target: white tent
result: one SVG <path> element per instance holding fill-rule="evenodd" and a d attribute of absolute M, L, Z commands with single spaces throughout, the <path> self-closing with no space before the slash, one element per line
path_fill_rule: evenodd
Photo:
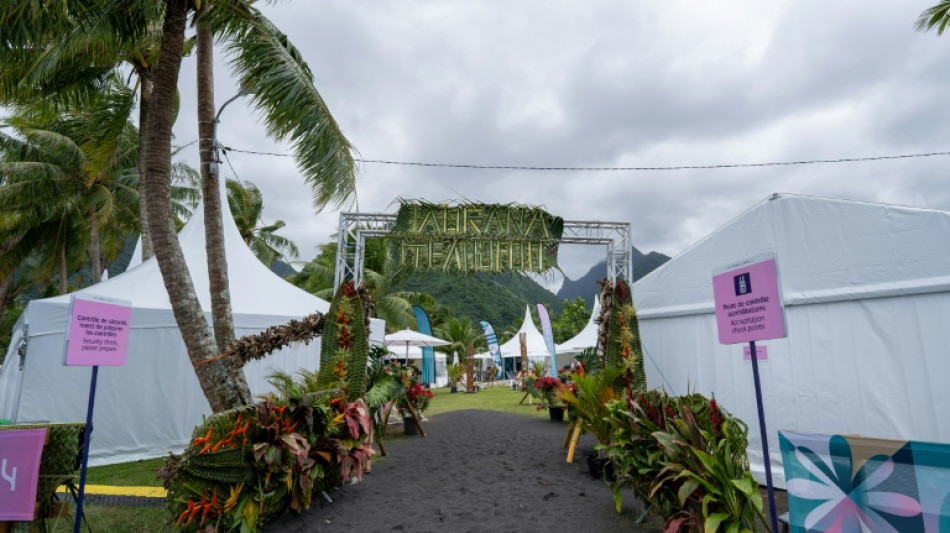
<path fill-rule="evenodd" d="M 103 464 L 160 456 L 172 451 L 181 452 L 193 429 L 211 411 L 188 359 L 155 258 L 99 284 L 77 291 L 81 293 L 130 300 L 133 307 L 127 365 L 122 367 L 102 367 L 99 373 L 90 464 Z M 85 420 L 91 369 L 62 366 L 69 296 L 31 301 L 14 328 L 12 341 L 0 377 L 0 417 L 22 422 L 39 420 L 57 422 Z M 235 329 L 238 337 L 330 308 L 328 303 L 282 280 L 262 264 L 244 244 L 223 201 L 224 228 Z M 319 363 L 319 341 L 295 345 L 244 367 L 251 392 L 258 395 L 271 389 L 265 377 L 275 369 L 294 372 L 299 368 L 317 369 Z M 178 235 L 199 300 L 207 315 L 210 309 L 202 211 L 200 207 Z M 384 322 L 373 320 L 371 338 L 380 345 L 384 334 Z"/>
<path fill-rule="evenodd" d="M 788 338 L 756 343 L 769 352 L 760 367 L 770 454 L 778 486 L 785 486 L 776 431 L 783 429 L 930 441 L 950 442 L 950 388 L 946 384 L 950 365 L 950 212 L 786 195 L 772 195 L 633 285 L 633 290 L 647 362 L 648 384 L 682 395 L 689 390 L 715 394 L 720 403 L 750 425 L 750 460 L 757 479 L 765 479 L 750 362 L 743 359 L 743 345 L 719 345 L 716 327 L 711 282 L 713 269 L 769 251 L 776 255 L 786 312 Z"/>
<path fill-rule="evenodd" d="M 542 334 L 536 328 L 530 313 L 530 306 L 526 306 L 525 316 L 522 324 L 517 333 L 510 339 L 499 347 L 501 354 L 503 358 L 521 358 L 521 348 L 519 337 L 522 332 L 526 334 L 527 357 L 531 360 L 536 360 L 549 361 L 550 355 Z M 488 352 L 477 353 L 475 357 L 491 356 Z"/>
<path fill-rule="evenodd" d="M 556 353 L 559 355 L 574 355 L 579 353 L 589 347 L 596 347 L 598 338 L 598 325 L 596 321 L 600 313 L 600 306 L 599 295 L 595 295 L 594 302 L 590 318 L 584 328 L 576 335 L 572 338 L 560 344 L 556 345 Z"/>

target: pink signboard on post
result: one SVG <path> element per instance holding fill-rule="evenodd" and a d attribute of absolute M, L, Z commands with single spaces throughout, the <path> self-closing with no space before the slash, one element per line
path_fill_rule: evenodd
<path fill-rule="evenodd" d="M 718 269 L 713 276 L 713 286 L 719 341 L 722 345 L 781 338 L 786 337 L 786 331 L 782 298 L 779 286 L 775 256 L 770 252 Z"/>
<path fill-rule="evenodd" d="M 47 432 L 46 428 L 23 430 L 10 430 L 0 431 L 0 521 L 32 521 L 34 517 L 40 463 Z"/>
<path fill-rule="evenodd" d="M 67 345 L 64 360 L 65 366 L 125 366 L 131 317 L 131 303 L 127 301 L 94 296 L 74 295 L 70 308 L 70 323 L 68 329 Z"/>

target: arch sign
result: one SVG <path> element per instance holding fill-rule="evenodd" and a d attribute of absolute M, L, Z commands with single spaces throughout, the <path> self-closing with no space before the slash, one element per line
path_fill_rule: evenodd
<path fill-rule="evenodd" d="M 397 214 L 395 223 L 387 237 L 395 244 L 395 259 L 400 266 L 417 271 L 464 272 L 528 272 L 543 273 L 557 268 L 557 254 L 564 228 L 564 219 L 551 215 L 540 208 L 516 205 L 479 204 L 447 205 L 416 201 L 403 201 Z"/>

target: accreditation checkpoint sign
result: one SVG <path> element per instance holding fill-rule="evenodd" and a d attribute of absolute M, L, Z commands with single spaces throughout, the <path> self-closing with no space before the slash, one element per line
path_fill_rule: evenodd
<path fill-rule="evenodd" d="M 787 337 L 782 299 L 779 286 L 775 256 L 770 252 L 713 271 L 713 286 L 719 341 L 722 345 L 781 338 Z"/>
<path fill-rule="evenodd" d="M 756 341 L 787 337 L 786 327 L 775 256 L 771 253 L 765 253 L 713 271 L 713 287 L 719 342 L 725 344 L 749 343 L 748 351 L 752 364 L 754 383 L 768 494 L 772 531 L 778 531 L 778 526 L 765 419 L 758 366 L 759 355 L 755 345 Z"/>
<path fill-rule="evenodd" d="M 80 533 L 83 514 L 84 494 L 89 452 L 91 441 L 92 424 L 99 366 L 125 366 L 131 323 L 131 301 L 88 295 L 73 295 L 70 307 L 70 322 L 67 331 L 67 341 L 63 361 L 65 366 L 92 366 L 92 371 L 86 421 L 84 433 L 77 506 L 74 525 L 74 533 Z"/>

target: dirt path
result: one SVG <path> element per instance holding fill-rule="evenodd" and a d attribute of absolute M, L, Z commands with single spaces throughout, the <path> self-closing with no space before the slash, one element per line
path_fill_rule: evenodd
<path fill-rule="evenodd" d="M 539 420 L 521 415 L 478 410 L 464 410 L 432 416 L 426 426 L 428 438 L 413 437 L 387 442 L 388 458 L 374 467 L 361 483 L 349 485 L 333 493 L 334 503 L 314 502 L 310 511 L 298 516 L 286 514 L 263 529 L 269 533 L 314 532 L 539 532 L 562 531 L 619 532 L 652 532 L 661 530 L 655 523 L 648 527 L 634 524 L 638 509 L 629 491 L 625 492 L 623 513 L 615 512 L 610 489 L 604 482 L 589 478 L 584 456 L 595 444 L 587 435 L 583 438 L 574 464 L 565 463 L 566 451 L 560 447 L 567 430 L 567 424 Z"/>

